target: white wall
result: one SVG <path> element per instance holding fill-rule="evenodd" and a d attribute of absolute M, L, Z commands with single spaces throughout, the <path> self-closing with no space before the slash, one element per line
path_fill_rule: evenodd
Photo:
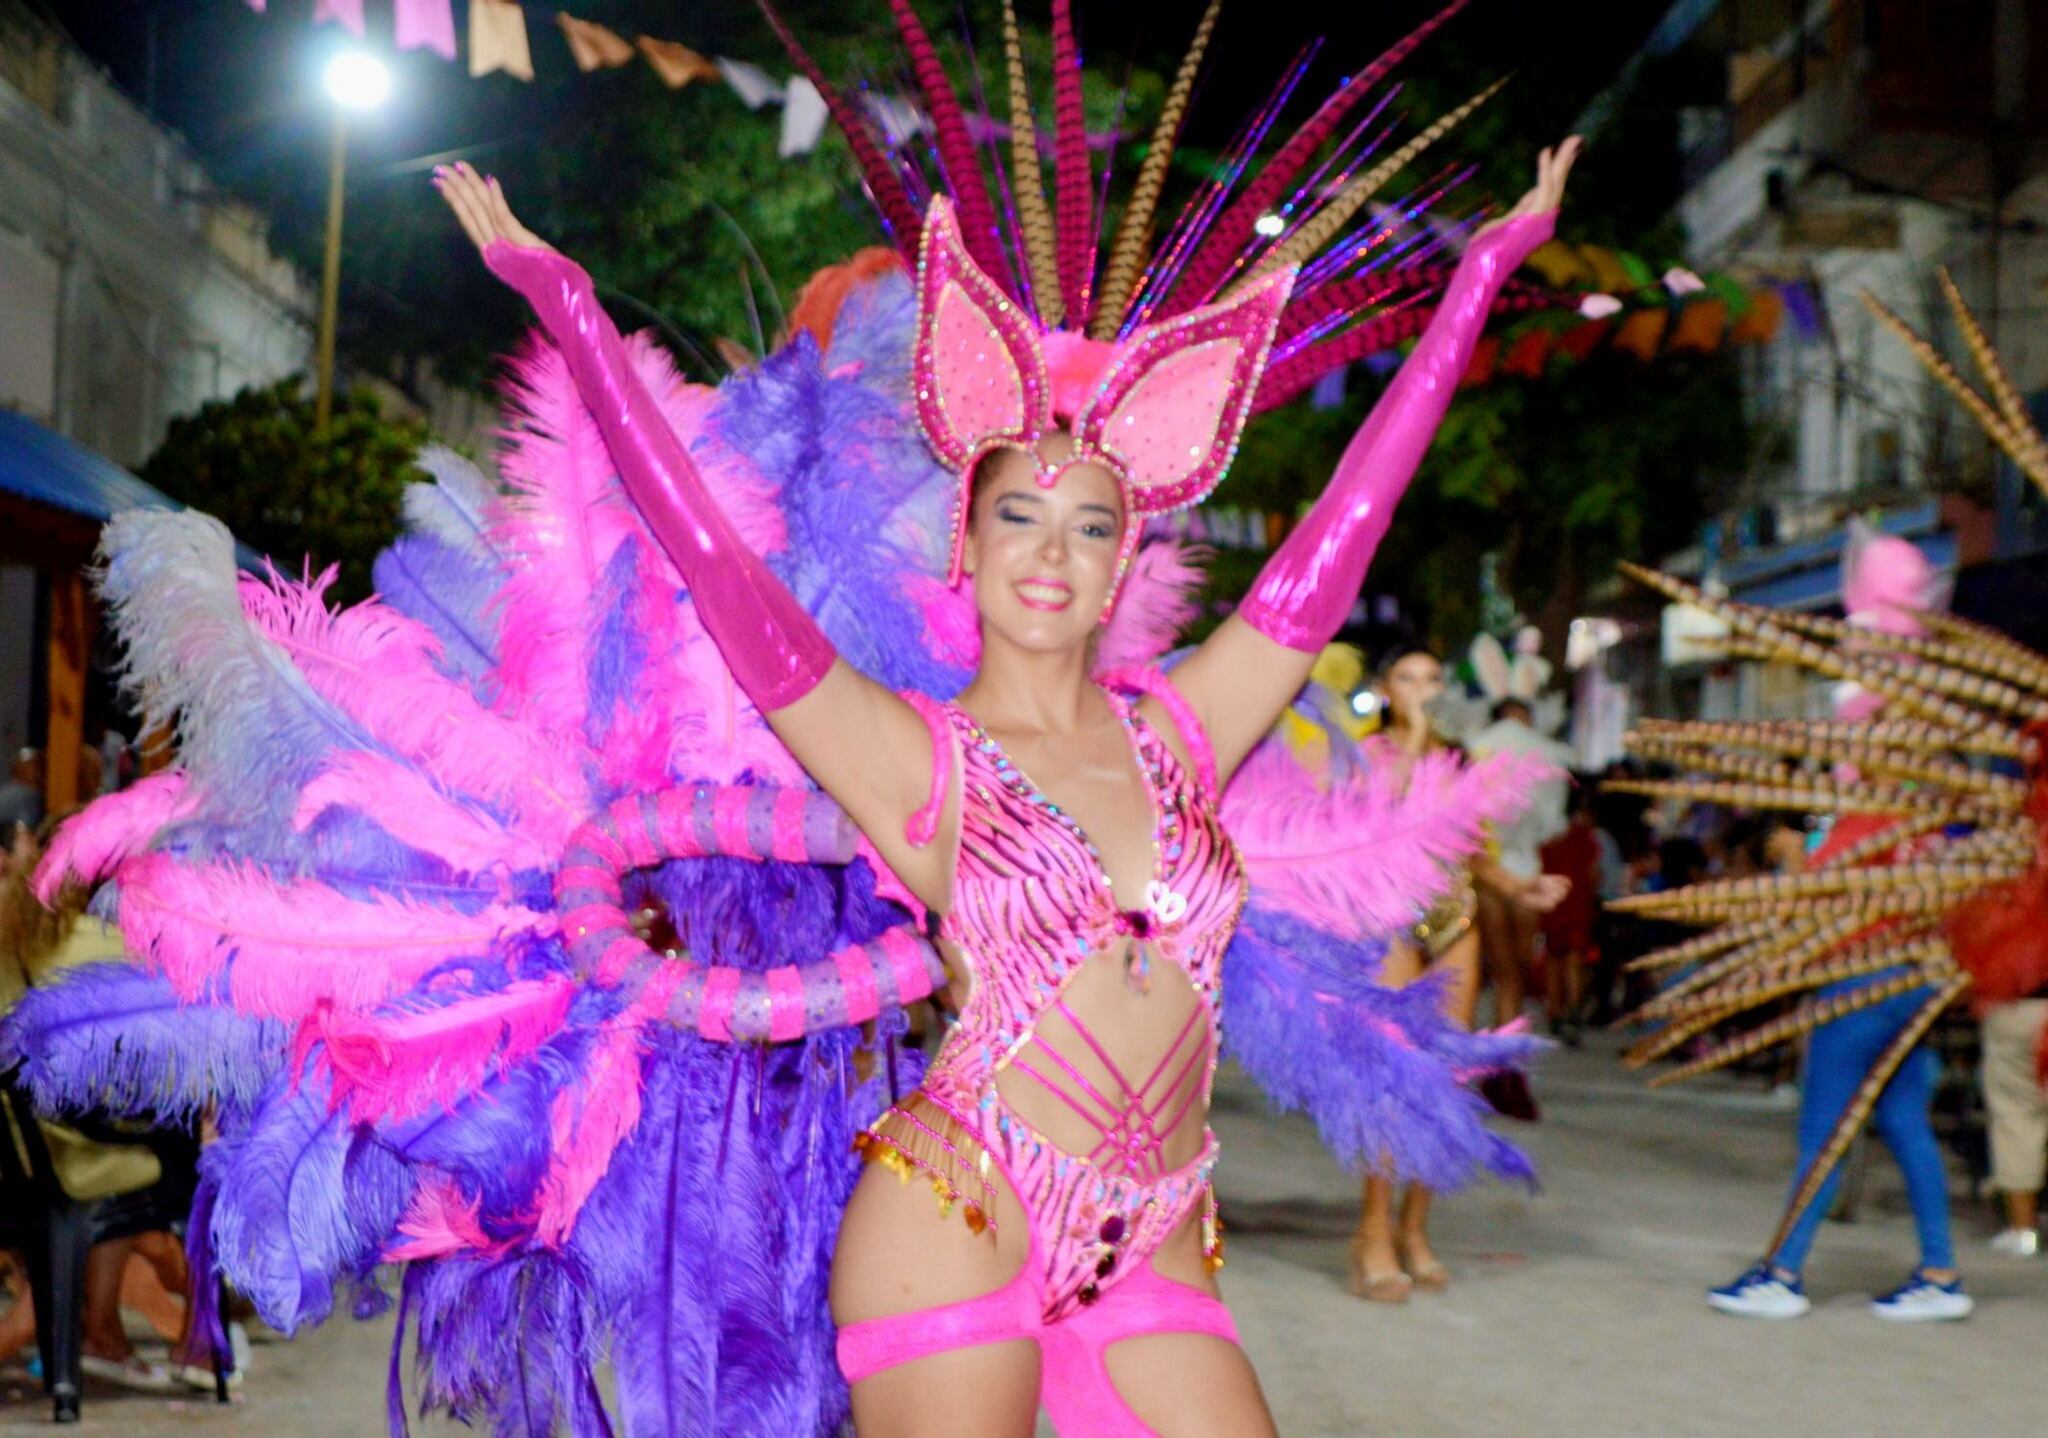
<path fill-rule="evenodd" d="M 0 79 L 0 294 L 8 355 L 0 372 L 0 402 L 22 409 L 124 465 L 137 466 L 158 442 L 172 417 L 246 386 L 310 367 L 311 294 L 290 268 L 271 257 L 240 205 L 214 193 L 204 172 L 176 137 L 156 126 L 75 54 L 64 55 L 58 103 L 46 108 Z"/>
<path fill-rule="evenodd" d="M 0 229 L 0 324 L 4 324 L 4 342 L 0 342 L 0 405 L 48 423 L 55 410 L 58 323 L 62 272 L 56 262 L 26 237 Z"/>
<path fill-rule="evenodd" d="M 2001 350 L 2023 394 L 2048 386 L 2048 239 L 2007 230 L 1999 236 L 1996 265 L 1985 228 L 1960 211 L 1915 200 L 1852 192 L 1839 178 L 1809 176 L 1810 156 L 1836 148 L 1852 118 L 1852 67 L 1845 66 L 1763 127 L 1682 197 L 1677 213 L 1687 228 L 1691 260 L 1702 267 L 1732 269 L 1752 279 L 1805 279 L 1817 288 L 1826 319 L 1825 334 L 1805 339 L 1789 321 L 1769 353 L 1747 361 L 1753 418 L 1789 428 L 1795 455 L 1783 473 L 1761 475 L 1779 499 L 1820 498 L 1879 481 L 1914 487 L 1925 481 L 1931 462 L 1953 461 L 1957 445 L 1981 443 L 1956 405 L 1862 303 L 1866 289 L 1934 341 L 1964 370 L 1971 369 L 1936 287 L 1936 270 L 1949 266 L 1966 299 L 1995 329 Z M 1818 248 L 1788 242 L 1783 219 L 1765 207 L 1765 177 L 1774 170 L 1783 173 L 1801 215 L 1869 216 L 1892 235 L 1882 247 Z M 2048 219 L 2048 180 L 2017 197 L 2012 218 Z"/>

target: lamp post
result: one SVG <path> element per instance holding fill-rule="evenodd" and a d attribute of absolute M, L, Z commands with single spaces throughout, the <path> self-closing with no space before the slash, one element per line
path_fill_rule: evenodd
<path fill-rule="evenodd" d="M 331 417 L 346 166 L 348 117 L 351 112 L 372 110 L 388 96 L 391 86 L 390 72 L 378 58 L 359 50 L 343 50 L 330 61 L 324 74 L 325 86 L 334 106 L 316 376 L 316 430 L 325 430 Z"/>

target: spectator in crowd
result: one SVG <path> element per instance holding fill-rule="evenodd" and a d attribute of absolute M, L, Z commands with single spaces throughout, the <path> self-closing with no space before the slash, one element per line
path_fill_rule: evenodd
<path fill-rule="evenodd" d="M 1587 968 L 1595 958 L 1595 927 L 1605 887 L 1602 874 L 1619 863 L 1619 850 L 1595 821 L 1591 792 L 1581 787 L 1573 797 L 1566 829 L 1540 848 L 1543 873 L 1564 877 L 1572 887 L 1559 904 L 1542 918 L 1545 965 L 1545 1009 L 1550 1030 L 1570 1046 L 1578 1046 Z"/>
<path fill-rule="evenodd" d="M 2039 1253 L 2038 1200 L 2048 1169 L 2048 1094 L 2040 1067 L 2048 1045 L 2048 992 L 1989 1005 L 1982 1013 L 1982 1075 L 1989 1120 L 1993 1186 L 2000 1191 L 2006 1226 L 1990 1242 L 1994 1250 L 2014 1257 L 2034 1257 Z"/>
<path fill-rule="evenodd" d="M 121 1318 L 123 1283 L 135 1284 L 130 1261 L 139 1258 L 164 1292 L 148 1294 L 150 1316 L 163 1318 L 166 1302 L 190 1295 L 182 1247 L 166 1234 L 146 1234 L 96 1244 L 87 1262 L 82 1367 L 87 1375 L 136 1391 L 162 1393 L 214 1387 L 209 1346 L 182 1321 L 174 1334 L 171 1366 L 142 1358 L 130 1341 Z M 31 987 L 54 981 L 67 967 L 124 956 L 121 934 L 84 912 L 87 894 L 75 884 L 62 891 L 54 909 L 45 907 L 30 889 L 32 875 L 55 821 L 48 820 L 37 830 L 20 829 L 0 862 L 0 1015 L 11 1009 Z M 42 1121 L 39 1125 L 58 1183 L 75 1202 L 91 1202 L 143 1192 L 164 1180 L 164 1160 L 149 1145 L 100 1143 L 60 1123 Z M 35 1312 L 25 1283 L 0 1321 L 0 1363 L 35 1342 Z M 20 1142 L 10 1116 L 0 1127 L 0 1142 Z M 189 1314 L 189 1300 L 179 1304 Z"/>
<path fill-rule="evenodd" d="M 0 784 L 0 854 L 11 844 L 20 829 L 33 830 L 42 821 L 44 801 L 43 768 L 40 753 L 32 748 L 23 748 L 16 754 L 6 781 Z"/>

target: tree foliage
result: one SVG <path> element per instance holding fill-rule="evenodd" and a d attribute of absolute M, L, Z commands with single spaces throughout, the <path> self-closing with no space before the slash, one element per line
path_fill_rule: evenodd
<path fill-rule="evenodd" d="M 364 390 L 338 395 L 328 429 L 315 432 L 313 403 L 302 376 L 251 388 L 173 421 L 164 441 L 142 468 L 142 478 L 176 500 L 220 518 L 242 542 L 271 557 L 281 570 L 299 572 L 309 553 L 314 566 L 339 565 L 338 598 L 350 602 L 371 592 L 370 563 L 396 534 L 403 490 L 408 481 L 425 478 L 413 461 L 428 437 L 423 423 L 385 415 L 377 398 Z"/>

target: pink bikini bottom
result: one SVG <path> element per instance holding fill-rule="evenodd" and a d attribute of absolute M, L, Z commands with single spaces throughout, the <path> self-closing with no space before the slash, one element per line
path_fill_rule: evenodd
<path fill-rule="evenodd" d="M 1048 1324 L 1042 1317 L 1042 1300 L 1031 1261 L 1002 1289 L 963 1302 L 844 1326 L 838 1336 L 838 1361 L 850 1384 L 886 1369 L 943 1352 L 1028 1338 L 1038 1343 L 1041 1354 L 1041 1403 L 1062 1438 L 1158 1438 L 1124 1403 L 1108 1373 L 1104 1356 L 1112 1343 L 1144 1335 L 1185 1333 L 1212 1336 L 1236 1345 L 1239 1337 L 1225 1305 L 1205 1292 L 1157 1273 L 1147 1261 L 1104 1293 L 1098 1302 Z"/>

